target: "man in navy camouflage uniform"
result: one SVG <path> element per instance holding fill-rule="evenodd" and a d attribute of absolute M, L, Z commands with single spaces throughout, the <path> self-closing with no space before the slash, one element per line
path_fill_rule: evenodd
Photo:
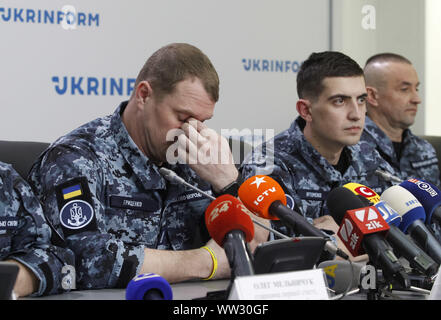
<path fill-rule="evenodd" d="M 19 272 L 14 289 L 16 296 L 25 296 L 31 294 L 35 296 L 45 295 L 64 292 L 73 287 L 74 271 L 74 256 L 71 250 L 52 245 L 50 241 L 52 231 L 46 222 L 40 203 L 25 180 L 13 169 L 11 165 L 0 162 L 0 260 L 15 263 L 19 266 Z"/>
<path fill-rule="evenodd" d="M 76 255 L 78 288 L 125 287 L 135 274 L 150 272 L 159 274 L 170 282 L 207 278 L 213 270 L 212 256 L 202 246 L 207 243 L 217 257 L 219 266 L 214 278 L 227 277 L 230 272 L 225 253 L 208 235 L 204 221 L 204 212 L 210 201 L 191 189 L 166 181 L 159 171 L 160 167 L 170 168 L 191 184 L 207 192 L 220 193 L 237 178 L 238 172 L 232 160 L 223 164 L 193 162 L 191 150 L 196 147 L 193 143 L 206 143 L 213 148 L 221 145 L 220 153 L 231 155 L 227 141 L 202 123 L 212 117 L 215 103 L 218 99 L 219 81 L 217 74 L 209 59 L 199 49 L 187 44 L 171 44 L 160 49 L 149 58 L 137 77 L 134 91 L 129 101 L 121 103 L 112 115 L 97 119 L 84 125 L 54 142 L 39 159 L 31 170 L 30 178 L 55 228 L 65 235 L 68 245 Z M 170 161 L 179 158 L 181 163 Z M 189 164 L 181 164 L 184 158 Z M 180 157 L 174 158 L 177 151 Z"/>
<path fill-rule="evenodd" d="M 409 60 L 397 54 L 386 53 L 373 56 L 367 60 L 364 70 L 368 95 L 367 112 L 365 127 L 361 140 L 368 142 L 376 148 L 380 154 L 395 170 L 401 179 L 415 178 L 425 180 L 440 188 L 440 175 L 436 153 L 433 147 L 429 142 L 414 135 L 409 128 L 414 122 L 418 107 L 421 102 L 418 91 L 419 81 L 417 73 Z"/>
<path fill-rule="evenodd" d="M 297 88 L 299 99 L 296 106 L 299 116 L 288 129 L 277 135 L 273 141 L 268 141 L 258 148 L 246 158 L 241 170 L 244 179 L 251 176 L 261 174 L 269 175 L 279 182 L 285 190 L 290 206 L 307 218 L 319 228 L 337 231 L 338 227 L 330 216 L 326 206 L 327 195 L 332 189 L 350 182 L 363 184 L 380 193 L 391 185 L 379 179 L 373 172 L 378 168 L 393 174 L 392 169 L 368 143 L 358 143 L 364 124 L 366 101 L 366 89 L 362 70 L 355 61 L 338 52 L 324 52 L 312 54 L 302 65 L 297 77 Z"/>
<path fill-rule="evenodd" d="M 398 177 L 404 180 L 411 178 L 421 179 L 440 187 L 440 174 L 436 152 L 429 142 L 413 134 L 409 128 L 414 122 L 418 107 L 421 102 L 418 91 L 420 82 L 416 71 L 409 60 L 403 56 L 391 53 L 382 53 L 371 57 L 367 61 L 364 69 L 368 94 L 367 105 L 367 114 L 365 127 L 361 140 L 368 142 L 378 150 L 380 154 L 394 169 Z M 433 223 L 431 227 L 438 239 L 441 239 L 440 227 Z"/>

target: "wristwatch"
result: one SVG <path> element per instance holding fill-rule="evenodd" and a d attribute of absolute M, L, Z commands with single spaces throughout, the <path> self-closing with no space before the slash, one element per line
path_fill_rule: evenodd
<path fill-rule="evenodd" d="M 214 189 L 213 192 L 216 197 L 226 194 L 229 194 L 235 197 L 239 196 L 238 195 L 238 190 L 240 186 L 241 178 L 240 172 L 237 178 L 237 179 L 226 186 L 218 192 L 214 192 Z"/>

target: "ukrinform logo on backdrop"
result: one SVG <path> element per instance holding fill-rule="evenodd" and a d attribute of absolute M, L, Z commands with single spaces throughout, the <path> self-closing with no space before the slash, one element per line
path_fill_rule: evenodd
<path fill-rule="evenodd" d="M 123 96 L 130 96 L 133 90 L 136 79 L 134 78 L 123 78 L 82 76 L 53 76 L 51 79 L 54 85 L 55 92 L 59 95 L 85 95 L 89 96 L 93 95 L 98 96 L 104 96 L 108 95 L 112 96 L 116 95 Z"/>
<path fill-rule="evenodd" d="M 93 13 L 79 12 L 74 6 L 66 5 L 59 9 L 45 9 L 23 8 L 0 7 L 0 22 L 13 23 L 42 24 L 59 25 L 66 30 L 73 30 L 79 27 L 100 27 L 100 13 Z"/>
<path fill-rule="evenodd" d="M 227 139 L 220 141 L 218 145 L 213 145 L 210 141 L 210 137 L 215 137 L 217 134 L 213 129 L 209 128 L 202 129 L 198 134 L 192 131 L 187 138 L 194 147 L 188 149 L 188 153 L 182 146 L 184 145 L 178 140 L 181 135 L 185 136 L 185 132 L 178 128 L 167 131 L 166 140 L 171 143 L 166 152 L 166 158 L 168 163 L 173 164 L 232 164 L 240 164 L 244 159 L 248 152 L 260 146 L 265 142 L 264 156 L 258 158 L 259 165 L 264 165 L 265 168 L 273 168 L 274 162 L 274 154 L 272 150 L 268 145 L 273 145 L 274 135 L 275 129 L 250 129 L 246 128 L 239 131 L 238 129 L 221 129 L 221 136 Z M 243 157 L 231 159 L 232 154 L 239 155 L 240 153 Z M 243 146 L 243 141 L 249 146 L 247 151 Z M 256 161 L 256 156 L 252 153 L 253 161 Z M 231 142 L 231 146 L 227 144 L 229 139 Z"/>
<path fill-rule="evenodd" d="M 301 63 L 300 61 L 282 60 L 261 59 L 247 58 L 243 58 L 242 61 L 243 67 L 245 71 L 260 72 L 271 72 L 290 73 L 288 72 L 297 73 L 300 69 Z"/>
<path fill-rule="evenodd" d="M 132 78 L 95 77 L 93 76 L 62 76 L 54 75 L 51 79 L 54 85 L 55 92 L 59 95 L 87 95 L 104 96 L 109 95 L 130 96 L 133 90 L 136 79 Z M 244 67 L 245 71 L 264 72 L 282 72 L 286 73 L 290 72 L 297 73 L 300 67 L 300 62 L 294 61 L 260 60 L 258 59 L 243 59 Z"/>

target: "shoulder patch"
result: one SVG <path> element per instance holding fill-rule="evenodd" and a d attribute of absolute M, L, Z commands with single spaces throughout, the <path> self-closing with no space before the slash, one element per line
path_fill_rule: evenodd
<path fill-rule="evenodd" d="M 287 202 L 287 207 L 293 210 L 294 210 L 294 206 L 295 204 L 294 200 L 289 194 L 285 194 Z"/>
<path fill-rule="evenodd" d="M 80 232 L 87 231 L 93 231 L 97 230 L 96 218 L 92 198 L 86 177 L 78 177 L 56 186 L 55 189 L 59 211 L 59 218 L 65 234 L 67 236 Z"/>
<path fill-rule="evenodd" d="M 60 212 L 60 221 L 62 225 L 66 228 L 74 230 L 83 228 L 87 226 L 92 220 L 94 216 L 94 212 L 91 205 L 85 201 L 81 200 L 72 200 L 64 205 Z"/>

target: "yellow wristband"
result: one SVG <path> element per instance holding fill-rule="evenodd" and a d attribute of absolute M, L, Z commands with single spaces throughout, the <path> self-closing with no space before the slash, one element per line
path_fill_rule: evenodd
<path fill-rule="evenodd" d="M 210 253 L 212 259 L 213 265 L 212 271 L 208 278 L 201 279 L 204 280 L 209 280 L 213 278 L 215 276 L 218 266 L 217 258 L 215 254 L 211 248 L 207 246 L 203 246 L 202 248 L 206 250 Z"/>

